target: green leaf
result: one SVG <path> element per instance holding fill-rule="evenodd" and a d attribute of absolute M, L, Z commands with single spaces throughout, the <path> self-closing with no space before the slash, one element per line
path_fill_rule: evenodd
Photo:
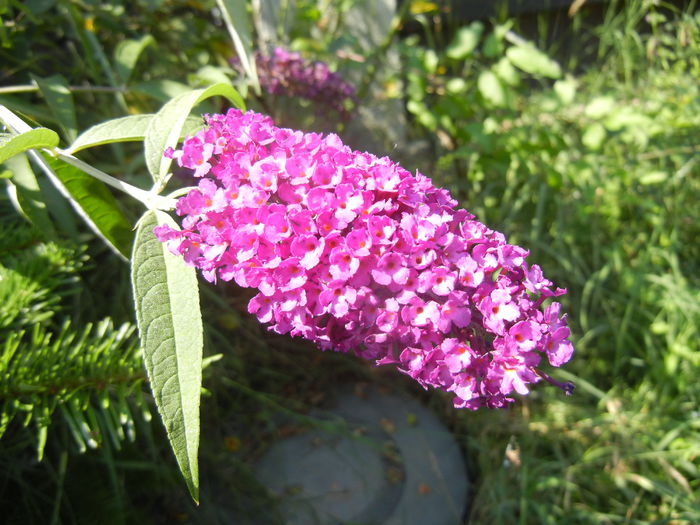
<path fill-rule="evenodd" d="M 585 108 L 584 113 L 587 117 L 594 119 L 599 119 L 609 114 L 617 104 L 614 98 L 607 96 L 602 96 L 593 99 Z"/>
<path fill-rule="evenodd" d="M 231 85 L 220 82 L 209 87 L 195 90 L 184 93 L 173 99 L 163 106 L 159 112 L 152 119 L 148 127 L 144 141 L 144 147 L 146 164 L 155 182 L 162 186 L 166 181 L 166 177 L 172 160 L 167 158 L 162 155 L 167 148 L 176 146 L 187 117 L 194 106 L 206 99 L 215 96 L 224 96 L 236 106 L 244 109 L 244 101 Z"/>
<path fill-rule="evenodd" d="M 54 235 L 55 231 L 36 177 L 25 154 L 20 154 L 6 160 L 5 165 L 11 173 L 10 186 L 10 196 L 17 210 L 40 230 L 50 237 Z"/>
<path fill-rule="evenodd" d="M 436 117 L 424 103 L 414 100 L 409 100 L 406 106 L 409 112 L 416 116 L 419 123 L 431 131 L 436 131 L 438 123 Z"/>
<path fill-rule="evenodd" d="M 256 92 L 260 93 L 259 83 L 253 49 L 253 34 L 252 25 L 246 8 L 247 0 L 217 0 L 217 4 L 220 10 L 234 45 L 236 52 L 247 77 L 249 78 Z"/>
<path fill-rule="evenodd" d="M 180 140 L 186 137 L 194 135 L 195 133 L 203 128 L 205 124 L 203 118 L 194 116 L 189 116 L 186 120 L 184 125 L 180 133 L 179 141 Z"/>
<path fill-rule="evenodd" d="M 66 151 L 71 154 L 92 147 L 111 143 L 143 140 L 148 126 L 154 114 L 144 114 L 140 115 L 132 115 L 109 120 L 96 125 L 81 133 Z"/>
<path fill-rule="evenodd" d="M 520 74 L 517 70 L 506 57 L 502 57 L 497 63 L 492 66 L 492 69 L 497 76 L 506 83 L 511 86 L 517 86 L 520 82 L 521 79 Z"/>
<path fill-rule="evenodd" d="M 457 60 L 463 60 L 472 53 L 477 46 L 483 32 L 484 27 L 481 22 L 476 21 L 468 26 L 459 29 L 452 41 L 448 46 L 446 50 L 447 57 Z"/>
<path fill-rule="evenodd" d="M 131 250 L 132 238 L 132 230 L 131 226 L 114 197 L 103 183 L 62 161 L 42 154 L 36 154 L 34 157 L 52 182 L 69 201 L 75 210 L 93 231 L 116 253 L 127 258 Z"/>
<path fill-rule="evenodd" d="M 154 227 L 162 223 L 177 228 L 173 220 L 165 213 L 151 210 L 147 212 L 139 222 L 132 258 L 131 273 L 138 327 L 150 384 L 173 451 L 193 499 L 198 502 L 199 492 L 198 463 L 200 394 L 201 390 L 203 333 L 195 268 L 186 265 L 182 258 L 172 255 L 153 233 Z"/>
<path fill-rule="evenodd" d="M 527 43 L 511 47 L 506 51 L 506 55 L 513 65 L 526 72 L 533 75 L 557 79 L 561 77 L 561 69 L 558 63 L 550 58 L 544 53 L 531 44 Z"/>
<path fill-rule="evenodd" d="M 507 94 L 503 85 L 497 76 L 490 70 L 485 70 L 480 73 L 478 80 L 478 88 L 483 98 L 493 106 L 498 107 L 504 107 L 507 103 Z"/>
<path fill-rule="evenodd" d="M 111 143 L 143 140 L 154 114 L 143 114 L 117 118 L 96 125 L 83 132 L 65 152 L 73 154 L 84 149 Z M 180 137 L 191 134 L 203 125 L 202 119 L 195 117 L 187 117 Z"/>
<path fill-rule="evenodd" d="M 165 79 L 167 80 L 161 80 L 147 81 L 130 85 L 128 89 L 129 91 L 143 94 L 153 98 L 163 103 L 167 102 L 171 99 L 181 94 L 191 90 L 189 85 L 179 82 Z"/>
<path fill-rule="evenodd" d="M 226 68 L 209 65 L 205 65 L 195 73 L 188 75 L 188 83 L 193 86 L 208 86 L 217 83 L 231 83 L 231 79 L 229 76 L 232 72 L 230 68 Z"/>
<path fill-rule="evenodd" d="M 70 142 L 76 138 L 78 128 L 75 108 L 72 95 L 65 79 L 60 75 L 54 75 L 50 77 L 44 78 L 32 76 L 33 80 L 35 81 L 51 112 L 59 123 L 65 135 L 66 139 Z"/>
<path fill-rule="evenodd" d="M 504 38 L 513 25 L 513 20 L 510 20 L 502 24 L 495 25 L 492 30 L 485 39 L 482 48 L 484 55 L 489 58 L 496 58 L 502 56 L 504 47 Z"/>
<path fill-rule="evenodd" d="M 76 239 L 79 231 L 79 220 L 73 208 L 70 203 L 52 181 L 47 177 L 39 176 L 37 180 L 45 203 L 49 212 L 53 224 L 57 231 L 71 238 Z"/>
<path fill-rule="evenodd" d="M 0 164 L 10 158 L 29 149 L 49 148 L 56 147 L 60 140 L 57 134 L 52 130 L 45 128 L 36 128 L 29 131 L 15 135 L 5 135 L 0 138 Z"/>
<path fill-rule="evenodd" d="M 421 61 L 424 71 L 429 74 L 435 74 L 437 69 L 439 65 L 439 57 L 435 51 L 431 49 L 426 49 L 423 53 L 421 57 Z"/>
<path fill-rule="evenodd" d="M 127 83 L 140 56 L 144 49 L 150 45 L 155 45 L 155 39 L 150 35 L 146 35 L 139 39 L 131 39 L 120 42 L 116 47 L 114 55 L 116 73 L 123 85 Z"/>
<path fill-rule="evenodd" d="M 628 106 L 619 106 L 614 108 L 606 115 L 603 123 L 606 128 L 611 131 L 618 131 L 626 128 L 642 130 L 649 134 L 654 133 L 654 121 L 648 116 L 634 107 Z"/>
<path fill-rule="evenodd" d="M 484 41 L 483 47 L 483 51 L 484 55 L 488 58 L 495 58 L 501 55 L 503 50 L 503 42 L 497 38 L 497 35 L 492 30 L 486 37 Z"/>
<path fill-rule="evenodd" d="M 607 135 L 604 127 L 599 122 L 594 122 L 587 127 L 584 132 L 582 138 L 583 145 L 592 150 L 598 150 L 603 144 Z"/>
<path fill-rule="evenodd" d="M 565 79 L 556 81 L 553 87 L 556 94 L 561 103 L 565 105 L 569 105 L 573 103 L 575 96 L 577 84 L 576 80 L 571 76 L 567 76 Z"/>
<path fill-rule="evenodd" d="M 645 185 L 658 184 L 664 182 L 668 179 L 668 173 L 661 171 L 652 171 L 639 176 L 639 184 Z"/>
<path fill-rule="evenodd" d="M 446 83 L 445 88 L 447 93 L 452 94 L 462 94 L 466 92 L 469 88 L 469 86 L 465 80 L 461 78 L 450 78 Z"/>

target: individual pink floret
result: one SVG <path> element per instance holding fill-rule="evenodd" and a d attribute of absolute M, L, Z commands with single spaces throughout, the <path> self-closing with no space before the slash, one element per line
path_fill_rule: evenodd
<path fill-rule="evenodd" d="M 300 258 L 299 264 L 307 270 L 309 270 L 319 264 L 321 255 L 323 253 L 325 242 L 323 238 L 307 234 L 297 236 L 291 241 L 290 250 L 291 254 Z"/>
<path fill-rule="evenodd" d="M 387 252 L 378 259 L 375 269 L 372 270 L 372 276 L 375 282 L 381 285 L 388 285 L 394 282 L 398 284 L 404 284 L 408 278 L 409 272 L 404 263 L 404 257 L 397 253 L 393 252 Z"/>

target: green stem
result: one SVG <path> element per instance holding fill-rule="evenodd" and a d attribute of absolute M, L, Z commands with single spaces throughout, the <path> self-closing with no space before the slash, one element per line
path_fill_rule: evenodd
<path fill-rule="evenodd" d="M 103 86 L 68 86 L 69 90 L 72 92 L 93 92 L 112 93 L 125 91 L 125 89 L 121 87 Z M 7 94 L 34 92 L 38 91 L 39 87 L 34 83 L 26 85 L 20 85 L 0 87 L 0 95 Z"/>
<path fill-rule="evenodd" d="M 46 148 L 44 151 L 79 169 L 89 175 L 125 193 L 138 200 L 150 209 L 160 209 L 165 211 L 174 209 L 176 201 L 175 199 L 164 197 L 152 192 L 146 191 L 131 185 L 116 178 L 84 162 L 70 154 L 58 148 Z M 14 132 L 20 134 L 31 130 L 32 128 L 20 118 L 4 106 L 0 104 L 0 120 L 9 128 Z"/>
<path fill-rule="evenodd" d="M 101 181 L 127 194 L 141 202 L 150 209 L 154 209 L 169 210 L 174 209 L 176 200 L 158 195 L 154 193 L 146 191 L 122 181 L 100 170 L 61 150 L 55 148 L 49 151 L 52 155 L 75 167 Z"/>

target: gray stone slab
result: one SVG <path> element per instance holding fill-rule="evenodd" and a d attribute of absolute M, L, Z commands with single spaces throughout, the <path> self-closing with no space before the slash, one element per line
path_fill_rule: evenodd
<path fill-rule="evenodd" d="M 257 477 L 277 499 L 286 524 L 295 525 L 381 524 L 386 525 L 455 525 L 461 523 L 467 499 L 468 480 L 461 452 L 454 438 L 436 416 L 416 400 L 404 395 L 386 394 L 372 388 L 359 397 L 349 390 L 341 391 L 335 403 L 324 415 L 342 419 L 347 425 L 339 425 L 336 431 L 313 430 L 280 440 L 272 445 L 256 467 Z"/>

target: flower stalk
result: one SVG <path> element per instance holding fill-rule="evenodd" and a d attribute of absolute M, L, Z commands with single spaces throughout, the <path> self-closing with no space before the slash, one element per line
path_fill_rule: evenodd
<path fill-rule="evenodd" d="M 47 151 L 54 156 L 75 167 L 106 184 L 125 193 L 144 204 L 149 209 L 158 209 L 166 211 L 174 209 L 176 203 L 175 199 L 162 196 L 155 193 L 144 190 L 120 180 L 104 172 L 57 148 Z"/>

